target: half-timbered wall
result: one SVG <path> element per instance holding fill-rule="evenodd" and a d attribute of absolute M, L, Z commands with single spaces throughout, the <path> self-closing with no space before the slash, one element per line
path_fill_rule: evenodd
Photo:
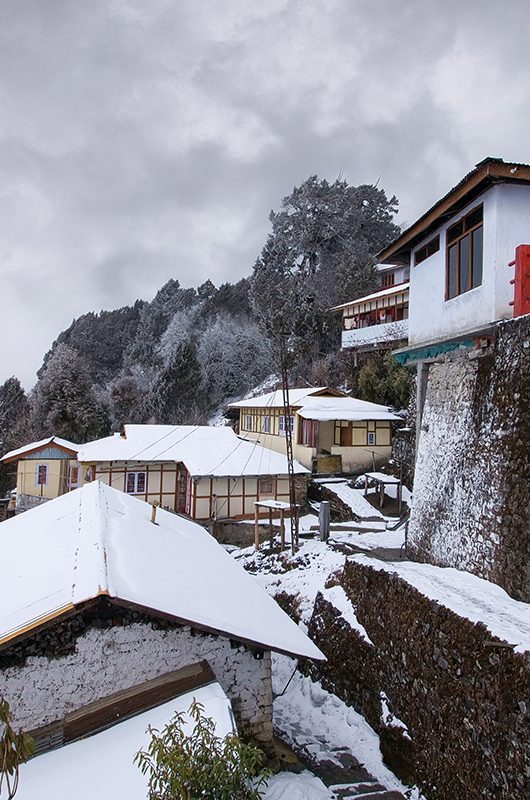
<path fill-rule="evenodd" d="M 149 503 L 157 503 L 163 508 L 184 513 L 189 509 L 189 500 L 186 508 L 186 501 L 187 485 L 189 495 L 188 474 L 183 465 L 173 462 L 149 463 L 131 463 L 115 461 L 98 463 L 92 466 L 92 475 L 94 480 L 99 480 L 108 485 L 132 495 Z M 136 476 L 143 475 L 141 480 Z"/>
<path fill-rule="evenodd" d="M 71 469 L 78 469 L 78 485 L 82 485 L 83 475 L 80 465 L 75 459 L 71 459 L 64 451 L 56 450 L 51 453 L 52 447 L 37 453 L 33 453 L 18 461 L 17 468 L 17 495 L 49 499 L 55 498 L 77 486 L 71 485 Z M 39 482 L 39 466 L 41 478 Z"/>

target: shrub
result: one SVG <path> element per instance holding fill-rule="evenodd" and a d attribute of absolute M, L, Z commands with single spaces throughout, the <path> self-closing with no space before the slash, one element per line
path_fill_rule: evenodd
<path fill-rule="evenodd" d="M 193 726 L 191 734 L 186 732 L 186 715 L 177 712 L 166 727 L 161 731 L 148 727 L 151 740 L 145 751 L 139 751 L 134 759 L 144 775 L 148 775 L 149 800 L 260 800 L 261 796 L 259 789 L 267 780 L 269 771 L 261 769 L 265 759 L 264 753 L 258 748 L 244 742 L 235 734 L 222 738 L 215 735 L 215 722 L 204 715 L 202 706 L 194 700 L 186 713 Z"/>

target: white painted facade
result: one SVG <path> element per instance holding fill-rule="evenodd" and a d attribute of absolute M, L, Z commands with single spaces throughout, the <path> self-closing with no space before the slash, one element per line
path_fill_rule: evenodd
<path fill-rule="evenodd" d="M 408 319 L 371 326 L 364 328 L 360 328 L 347 330 L 343 330 L 341 343 L 342 349 L 380 344 L 386 342 L 396 341 L 407 339 L 408 335 Z"/>
<path fill-rule="evenodd" d="M 23 665 L 8 667 L 0 671 L 0 694 L 9 702 L 15 726 L 29 731 L 61 719 L 67 714 L 94 701 L 205 659 L 232 703 L 240 732 L 263 742 L 272 739 L 272 685 L 270 652 L 264 650 L 262 659 L 256 659 L 251 651 L 242 644 L 232 643 L 227 637 L 205 634 L 187 627 L 161 630 L 143 622 L 103 629 L 91 628 L 78 638 L 73 653 L 60 657 L 28 656 Z"/>
<path fill-rule="evenodd" d="M 472 332 L 497 320 L 513 318 L 513 309 L 509 304 L 515 294 L 510 282 L 514 275 L 513 268 L 508 268 L 508 263 L 514 259 L 516 246 L 530 242 L 530 186 L 502 183 L 491 187 L 418 243 L 414 249 L 414 253 L 436 235 L 440 235 L 440 250 L 414 266 L 414 254 L 411 255 L 409 322 L 409 346 L 416 346 L 463 335 Z M 483 274 L 481 285 L 446 301 L 446 230 L 480 204 L 483 205 Z"/>

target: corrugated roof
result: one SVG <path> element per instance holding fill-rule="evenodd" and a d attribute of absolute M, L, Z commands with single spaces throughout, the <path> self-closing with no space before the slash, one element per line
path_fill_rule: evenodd
<path fill-rule="evenodd" d="M 281 389 L 254 397 L 229 404 L 229 408 L 283 408 L 283 394 Z M 310 387 L 289 389 L 289 399 L 290 407 L 295 407 L 300 406 L 305 398 L 324 392 L 328 391 L 334 394 L 343 394 L 336 390 L 325 387 Z"/>
<path fill-rule="evenodd" d="M 406 282 L 392 287 L 380 290 L 371 294 L 345 303 L 331 308 L 330 311 L 339 311 L 351 305 L 359 304 L 384 297 L 402 293 L 403 292 L 408 290 L 410 286 L 410 282 Z"/>
<path fill-rule="evenodd" d="M 500 182 L 517 182 L 530 183 L 530 165 L 516 162 L 504 162 L 502 158 L 487 157 L 480 162 L 440 199 L 397 237 L 392 243 L 381 250 L 377 255 L 383 263 L 404 263 L 405 255 L 423 239 L 438 227 L 442 216 L 454 214 L 491 185 Z"/>
<path fill-rule="evenodd" d="M 205 529 L 193 522 L 161 509 L 157 510 L 156 525 L 151 523 L 151 505 L 96 481 L 0 524 L 2 559 L 2 579 L 0 591 L 0 644 L 29 633 L 46 621 L 60 616 L 86 601 L 105 595 L 171 616 L 197 627 L 218 632 L 241 641 L 251 642 L 264 648 L 308 658 L 323 658 L 321 652 L 260 586 L 254 577 L 237 564 Z"/>
<path fill-rule="evenodd" d="M 321 421 L 337 420 L 346 421 L 381 420 L 392 421 L 402 421 L 401 418 L 390 412 L 386 406 L 372 403 L 349 397 L 340 398 L 326 398 L 314 397 L 306 400 L 298 413 L 302 418 Z"/>
<path fill-rule="evenodd" d="M 285 455 L 263 448 L 259 444 L 239 438 L 230 427 L 191 426 L 177 425 L 125 425 L 125 438 L 117 434 L 84 445 L 80 450 L 78 456 L 80 462 L 87 463 L 114 461 L 134 461 L 140 463 L 167 461 L 172 462 L 182 462 L 191 475 L 196 477 L 207 476 L 235 476 L 284 475 L 288 474 L 287 460 Z M 309 472 L 296 461 L 293 467 L 298 474 Z"/>
<path fill-rule="evenodd" d="M 10 451 L 3 456 L 0 461 L 10 461 L 22 456 L 27 453 L 40 450 L 53 445 L 53 444 L 71 451 L 75 455 L 81 446 L 81 445 L 74 443 L 56 436 L 52 436 L 45 439 L 34 442 L 14 450 Z"/>

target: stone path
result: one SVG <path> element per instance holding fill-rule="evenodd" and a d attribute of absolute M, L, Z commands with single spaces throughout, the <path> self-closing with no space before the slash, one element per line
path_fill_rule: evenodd
<path fill-rule="evenodd" d="M 404 800 L 404 795 L 397 791 L 391 790 L 379 783 L 351 753 L 347 748 L 333 748 L 326 742 L 325 737 L 305 730 L 296 722 L 291 721 L 275 711 L 275 726 L 277 737 L 288 742 L 304 767 L 319 777 L 329 789 L 336 800 L 348 800 L 348 798 L 364 798 L 364 800 Z"/>

